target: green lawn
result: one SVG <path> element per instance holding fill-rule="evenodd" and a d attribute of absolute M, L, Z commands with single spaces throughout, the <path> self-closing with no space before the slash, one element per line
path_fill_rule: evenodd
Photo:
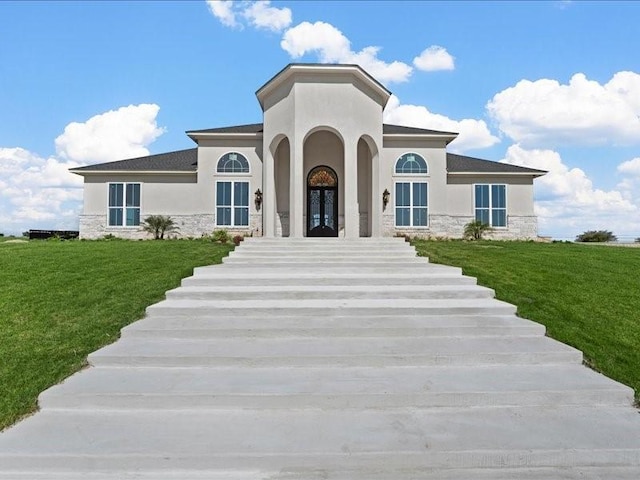
<path fill-rule="evenodd" d="M 631 248 L 561 243 L 548 244 L 517 242 L 438 242 L 417 240 L 413 242 L 420 254 L 429 257 L 432 262 L 460 266 L 467 275 L 477 277 L 480 284 L 495 289 L 497 298 L 518 305 L 518 315 L 546 325 L 549 336 L 582 350 L 587 363 L 595 369 L 635 389 L 637 400 L 640 396 L 640 248 Z"/>
<path fill-rule="evenodd" d="M 87 354 L 118 338 L 120 328 L 143 316 L 145 307 L 164 298 L 164 292 L 179 285 L 180 279 L 191 274 L 195 266 L 217 263 L 234 247 L 197 240 L 186 241 L 62 241 L 0 242 L 0 430 L 33 410 L 39 393 L 85 365 Z"/>

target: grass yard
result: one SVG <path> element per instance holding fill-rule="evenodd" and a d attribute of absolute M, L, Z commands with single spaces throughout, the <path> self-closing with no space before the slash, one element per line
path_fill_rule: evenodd
<path fill-rule="evenodd" d="M 640 396 L 640 249 L 619 247 L 557 243 L 550 244 L 518 242 L 439 242 L 418 240 L 413 242 L 420 254 L 429 257 L 432 262 L 460 266 L 466 275 L 477 277 L 479 284 L 495 289 L 497 298 L 518 305 L 518 315 L 546 325 L 549 336 L 584 351 L 586 363 L 595 369 L 635 389 L 637 401 Z"/>
<path fill-rule="evenodd" d="M 186 241 L 62 241 L 0 242 L 0 430 L 35 409 L 38 394 L 84 366 L 89 353 L 116 340 L 121 328 L 144 315 L 145 307 L 164 298 L 164 292 L 179 285 L 180 279 L 191 274 L 194 267 L 219 262 L 234 247 L 198 240 Z"/>

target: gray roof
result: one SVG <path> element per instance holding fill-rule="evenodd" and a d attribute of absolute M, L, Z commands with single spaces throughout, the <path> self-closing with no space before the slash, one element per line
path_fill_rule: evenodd
<path fill-rule="evenodd" d="M 190 149 L 159 154 L 117 161 L 92 165 L 71 169 L 71 171 L 76 171 L 80 172 L 85 171 L 187 171 L 197 171 L 197 147 Z"/>
<path fill-rule="evenodd" d="M 195 172 L 197 168 L 197 148 L 171 152 L 87 166 L 70 170 L 74 172 L 93 171 L 190 171 Z M 532 169 L 508 164 L 455 154 L 447 153 L 447 173 L 505 173 L 543 175 L 545 171 Z M 263 123 L 243 125 L 202 130 L 196 132 L 221 133 L 257 133 L 262 132 Z M 438 134 L 449 133 L 430 130 L 385 124 L 383 130 L 385 134 Z"/>
<path fill-rule="evenodd" d="M 228 134 L 259 133 L 263 132 L 263 123 L 257 123 L 255 124 L 250 124 L 207 129 L 197 130 L 191 130 L 186 132 L 187 134 L 210 133 Z M 383 124 L 383 134 L 414 134 L 418 135 L 422 134 L 441 135 L 456 135 L 456 133 L 433 130 L 411 127 L 401 126 L 397 125 Z"/>
<path fill-rule="evenodd" d="M 513 173 L 518 174 L 529 173 L 535 175 L 542 175 L 548 172 L 539 170 L 486 160 L 451 153 L 447 153 L 447 172 L 452 173 Z"/>

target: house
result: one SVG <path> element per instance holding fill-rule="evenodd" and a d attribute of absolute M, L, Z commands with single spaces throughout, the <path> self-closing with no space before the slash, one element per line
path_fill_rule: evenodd
<path fill-rule="evenodd" d="M 449 153 L 445 147 L 457 137 L 456 133 L 383 124 L 383 109 L 392 93 L 357 65 L 289 64 L 255 92 L 263 112 L 263 123 L 190 131 L 185 133 L 197 144 L 196 148 L 82 167 L 70 170 L 84 177 L 84 211 L 80 218 L 81 238 L 99 238 L 107 234 L 130 238 L 149 238 L 139 225 L 147 215 L 168 215 L 178 224 L 180 236 L 198 237 L 220 228 L 238 234 L 299 237 L 312 236 L 391 236 L 403 233 L 422 236 L 462 237 L 465 224 L 477 218 L 492 226 L 495 238 L 528 239 L 537 237 L 537 222 L 533 207 L 533 181 L 546 172 Z"/>

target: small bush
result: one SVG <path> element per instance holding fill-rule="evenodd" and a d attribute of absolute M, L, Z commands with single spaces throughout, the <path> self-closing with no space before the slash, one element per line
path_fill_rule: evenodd
<path fill-rule="evenodd" d="M 230 238 L 229 234 L 226 230 L 222 229 L 221 230 L 217 230 L 213 232 L 212 237 L 213 241 L 216 242 L 221 243 L 225 243 L 229 242 Z"/>
<path fill-rule="evenodd" d="M 617 240 L 617 238 L 612 232 L 604 230 L 600 230 L 596 231 L 586 231 L 581 234 L 576 236 L 576 242 L 613 242 Z"/>
<path fill-rule="evenodd" d="M 237 246 L 244 240 L 244 236 L 240 235 L 235 235 L 233 238 L 233 243 Z"/>
<path fill-rule="evenodd" d="M 484 223 L 480 220 L 475 220 L 466 224 L 464 230 L 464 238 L 471 240 L 480 240 L 483 238 L 484 234 L 489 232 L 493 229 L 488 224 Z"/>
<path fill-rule="evenodd" d="M 167 217 L 160 215 L 151 215 L 144 219 L 144 223 L 142 224 L 143 230 L 154 235 L 154 239 L 159 240 L 165 239 L 164 238 L 165 233 L 170 234 L 180 229 L 168 215 Z"/>

